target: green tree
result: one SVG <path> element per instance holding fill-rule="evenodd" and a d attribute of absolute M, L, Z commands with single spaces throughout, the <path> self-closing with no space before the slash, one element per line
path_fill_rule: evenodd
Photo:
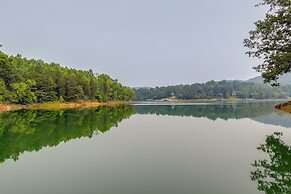
<path fill-rule="evenodd" d="M 6 102 L 9 98 L 8 96 L 9 94 L 8 90 L 6 89 L 4 81 L 0 79 L 0 103 Z"/>
<path fill-rule="evenodd" d="M 36 84 L 34 80 L 28 80 L 25 82 L 20 82 L 11 84 L 12 90 L 13 90 L 12 97 L 11 101 L 18 104 L 28 104 L 36 102 L 37 99 L 35 94 L 32 90 L 33 86 Z"/>
<path fill-rule="evenodd" d="M 17 62 L 17 60 L 18 56 L 14 57 L 10 57 L 2 52 L 0 52 L 0 78 L 4 81 L 6 86 L 9 87 L 9 84 L 13 82 L 22 81 L 21 76 L 22 78 L 22 73 L 19 71 L 20 63 Z"/>
<path fill-rule="evenodd" d="M 68 101 L 85 100 L 95 100 L 107 102 L 107 101 L 122 100 L 132 100 L 134 91 L 122 85 L 116 80 L 111 79 L 108 75 L 102 75 L 98 76 L 91 70 L 87 71 L 72 69 L 66 67 L 62 67 L 58 64 L 52 63 L 48 64 L 41 60 L 29 59 L 23 58 L 21 55 L 9 56 L 0 51 L 0 102 L 28 104 L 34 102 Z"/>
<path fill-rule="evenodd" d="M 250 50 L 246 53 L 250 55 L 249 56 L 257 58 L 262 59 L 262 63 L 254 68 L 259 72 L 261 72 L 265 82 L 270 83 L 273 85 L 278 85 L 277 81 L 280 75 L 291 71 L 291 0 L 262 0 L 264 1 L 258 5 L 267 5 L 269 9 L 265 16 L 264 20 L 260 20 L 255 23 L 256 29 L 249 32 L 249 38 L 244 40 L 244 45 Z"/>

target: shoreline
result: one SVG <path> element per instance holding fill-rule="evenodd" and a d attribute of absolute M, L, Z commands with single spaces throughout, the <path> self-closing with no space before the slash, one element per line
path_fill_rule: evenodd
<path fill-rule="evenodd" d="M 26 105 L 14 104 L 0 104 L 0 112 L 12 111 L 16 110 L 31 109 L 57 109 L 76 108 L 87 108 L 91 107 L 108 106 L 112 106 L 124 104 L 128 104 L 130 102 L 122 101 L 118 101 L 102 102 L 86 101 L 84 102 L 66 102 L 60 103 L 60 102 L 40 103 L 30 104 Z"/>
<path fill-rule="evenodd" d="M 283 99 L 262 99 L 264 100 L 258 99 L 234 99 L 236 100 L 230 99 L 219 100 L 215 99 L 197 99 L 193 100 L 184 100 L 162 101 L 158 100 L 148 101 L 121 101 L 99 102 L 90 101 L 78 102 L 58 102 L 38 103 L 25 105 L 15 104 L 0 104 L 0 112 L 28 109 L 56 109 L 79 108 L 86 108 L 104 106 L 112 106 L 125 104 L 138 105 L 162 105 L 167 104 L 171 105 L 180 104 L 206 104 L 219 103 L 242 102 L 263 102 L 274 101 L 283 102 Z M 291 113 L 291 101 L 287 101 L 289 102 L 282 103 L 275 105 L 275 109 Z"/>
<path fill-rule="evenodd" d="M 279 102 L 277 103 L 283 102 L 281 103 L 288 101 L 288 99 L 192 99 L 186 100 L 180 99 L 176 100 L 178 99 L 171 100 L 157 100 L 139 101 L 132 101 L 131 104 L 182 104 L 193 104 L 218 103 L 229 103 L 236 102 L 234 103 L 245 102 Z"/>
<path fill-rule="evenodd" d="M 276 109 L 290 113 L 291 113 L 291 101 L 289 101 L 281 104 L 277 104 L 275 107 Z"/>

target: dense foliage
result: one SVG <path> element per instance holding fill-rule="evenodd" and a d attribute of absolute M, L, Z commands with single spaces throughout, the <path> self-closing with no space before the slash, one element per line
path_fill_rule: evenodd
<path fill-rule="evenodd" d="M 197 83 L 190 85 L 181 85 L 164 87 L 148 88 L 142 88 L 136 89 L 136 100 L 159 99 L 174 97 L 180 99 L 199 99 L 222 98 L 227 98 L 231 97 L 244 98 L 265 99 L 278 98 L 285 98 L 291 96 L 291 85 L 283 85 L 279 87 L 275 88 L 264 84 L 260 84 L 247 82 L 237 81 L 220 81 L 218 82 L 214 81 L 210 81 L 202 84 Z"/>
<path fill-rule="evenodd" d="M 276 82 L 280 75 L 291 71 L 291 0 L 261 0 L 264 2 L 258 5 L 267 5 L 269 9 L 265 16 L 264 20 L 260 20 L 255 23 L 256 28 L 248 33 L 250 34 L 249 38 L 244 40 L 244 45 L 249 48 L 248 54 L 250 56 L 262 59 L 262 63 L 254 68 L 258 71 L 261 72 L 265 82 L 272 82 L 274 86 L 278 84 Z"/>
<path fill-rule="evenodd" d="M 29 59 L 24 58 L 19 55 L 14 56 L 10 56 L 0 51 L 0 103 L 8 103 L 25 104 L 58 101 L 96 100 L 104 102 L 116 100 L 128 101 L 134 97 L 134 92 L 132 89 L 123 86 L 115 80 L 111 79 L 108 75 L 104 75 L 95 76 L 92 70 L 87 71 L 71 69 L 66 67 L 62 67 L 58 64 L 52 63 L 48 64 L 40 60 Z"/>
<path fill-rule="evenodd" d="M 92 109 L 76 109 L 54 110 L 24 110 L 0 113 L 0 163 L 5 161 L 7 159 L 12 159 L 17 160 L 20 155 L 24 152 L 38 151 L 44 147 L 50 147 L 58 145 L 59 143 L 69 141 L 73 139 L 84 137 L 91 137 L 95 134 L 104 133 L 113 127 L 118 125 L 122 120 L 130 117 L 134 112 L 134 108 L 130 106 L 119 106 L 113 107 L 107 106 L 103 106 Z"/>

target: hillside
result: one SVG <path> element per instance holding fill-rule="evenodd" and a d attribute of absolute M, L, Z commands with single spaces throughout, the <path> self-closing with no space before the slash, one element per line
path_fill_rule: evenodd
<path fill-rule="evenodd" d="M 115 101 L 126 101 L 131 100 L 134 96 L 134 90 L 124 86 L 115 80 L 104 74 L 96 76 L 96 74 L 91 70 L 87 71 L 68 68 L 54 63 L 47 63 L 41 60 L 29 59 L 24 58 L 20 55 L 10 56 L 0 51 L 0 103 L 9 104 L 28 104 L 50 102 L 96 101 L 102 102 Z"/>
<path fill-rule="evenodd" d="M 283 84 L 281 85 L 291 84 L 291 73 L 288 73 L 283 75 L 278 79 L 278 83 Z M 261 76 L 257 76 L 257 77 L 247 80 L 246 82 L 255 83 L 263 83 L 263 78 Z"/>
<path fill-rule="evenodd" d="M 268 85 L 259 83 L 246 82 L 235 80 L 237 81 L 228 81 L 225 80 L 221 81 L 211 81 L 204 83 L 196 83 L 189 85 L 181 85 L 161 87 L 149 88 L 143 88 L 135 89 L 136 93 L 136 101 L 151 100 L 158 100 L 167 98 L 184 99 L 223 99 L 231 98 L 248 99 L 270 99 L 287 98 L 291 96 L 291 85 L 282 85 L 279 87 L 272 87 Z"/>

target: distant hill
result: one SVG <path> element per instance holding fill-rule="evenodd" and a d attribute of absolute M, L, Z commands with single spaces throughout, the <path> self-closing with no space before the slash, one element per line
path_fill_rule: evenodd
<path fill-rule="evenodd" d="M 291 84 L 291 73 L 288 73 L 283 75 L 279 78 L 278 83 L 285 85 L 288 84 Z M 257 76 L 257 77 L 247 80 L 246 82 L 253 83 L 263 83 L 263 78 L 261 76 Z"/>
<path fill-rule="evenodd" d="M 140 89 L 150 89 L 152 87 L 141 86 L 143 87 L 134 87 L 132 88 L 137 90 Z"/>
<path fill-rule="evenodd" d="M 203 83 L 196 83 L 184 85 L 178 85 L 161 87 L 149 88 L 143 88 L 135 89 L 136 98 L 135 99 L 136 101 L 155 100 L 165 100 L 169 98 L 189 100 L 194 99 L 227 99 L 231 98 L 246 99 L 285 99 L 291 96 L 291 85 L 283 84 L 279 87 L 274 88 L 267 84 L 253 83 L 245 81 L 225 81 L 227 80 L 219 81 L 212 81 L 214 80 Z"/>

